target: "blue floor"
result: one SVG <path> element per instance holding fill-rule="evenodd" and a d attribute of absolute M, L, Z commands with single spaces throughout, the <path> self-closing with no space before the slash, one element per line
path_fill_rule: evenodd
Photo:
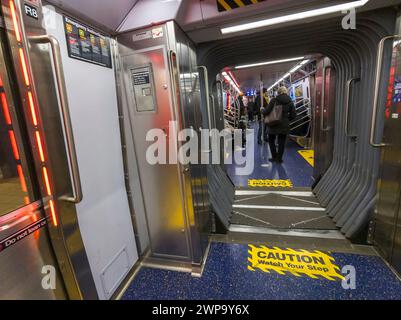
<path fill-rule="evenodd" d="M 331 281 L 324 279 L 314 279 L 304 276 L 299 278 L 292 275 L 281 275 L 274 273 L 252 272 L 247 269 L 248 249 L 247 245 L 233 244 L 213 243 L 202 278 L 195 278 L 186 273 L 182 273 L 148 268 L 142 268 L 137 275 L 124 295 L 123 300 L 247 300 L 383 300 L 401 300 L 401 283 L 381 259 L 377 257 L 335 253 L 331 254 L 335 259 L 335 264 L 341 268 L 346 265 L 353 265 L 356 269 L 356 290 L 346 290 L 342 288 L 341 281 Z"/>
<path fill-rule="evenodd" d="M 300 146 L 290 139 L 288 140 L 284 157 L 284 164 L 272 164 L 267 160 L 272 157 L 267 143 L 262 146 L 257 144 L 257 133 L 258 125 L 254 123 L 251 125 L 251 129 L 254 129 L 255 141 L 255 148 L 254 152 L 255 164 L 254 170 L 252 174 L 245 176 L 240 176 L 236 174 L 237 165 L 227 165 L 227 173 L 236 187 L 247 187 L 249 179 L 276 180 L 291 180 L 294 187 L 311 187 L 314 182 L 312 178 L 313 174 L 313 167 L 304 160 L 298 151 L 303 149 Z M 269 167 L 265 167 L 267 163 Z"/>

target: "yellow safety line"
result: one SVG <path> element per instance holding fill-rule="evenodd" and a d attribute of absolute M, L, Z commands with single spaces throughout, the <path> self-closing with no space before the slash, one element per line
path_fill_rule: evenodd
<path fill-rule="evenodd" d="M 254 4 L 258 3 L 258 0 L 252 0 L 250 1 Z"/>
<path fill-rule="evenodd" d="M 231 10 L 232 8 L 224 1 L 226 0 L 218 0 L 218 2 L 227 10 Z"/>
<path fill-rule="evenodd" d="M 246 5 L 240 0 L 234 0 L 235 3 L 240 7 L 242 7 Z"/>
<path fill-rule="evenodd" d="M 314 150 L 300 150 L 299 153 L 313 168 L 314 166 Z"/>

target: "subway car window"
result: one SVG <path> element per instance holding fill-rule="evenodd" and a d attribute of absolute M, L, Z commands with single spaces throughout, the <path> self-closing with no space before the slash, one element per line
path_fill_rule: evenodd
<path fill-rule="evenodd" d="M 12 120 L 9 101 L 4 90 L 3 82 L 0 78 L 0 102 L 1 106 L 0 119 L 0 217 L 30 203 L 30 199 L 28 193 L 24 170 L 21 164 L 21 155 L 18 144 L 14 125 Z"/>

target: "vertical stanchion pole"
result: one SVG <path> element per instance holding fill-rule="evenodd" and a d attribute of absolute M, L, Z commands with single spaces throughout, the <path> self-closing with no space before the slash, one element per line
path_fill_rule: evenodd
<path fill-rule="evenodd" d="M 265 133 L 264 118 L 262 113 L 260 113 L 261 115 L 260 123 L 262 135 L 262 144 L 263 146 L 265 142 L 264 135 L 265 137 Z M 262 109 L 264 102 L 264 98 L 263 87 L 264 87 L 262 75 L 261 73 L 260 89 L 261 107 Z"/>

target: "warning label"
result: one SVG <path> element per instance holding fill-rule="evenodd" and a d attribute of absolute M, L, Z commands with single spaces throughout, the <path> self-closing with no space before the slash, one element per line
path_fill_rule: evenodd
<path fill-rule="evenodd" d="M 340 273 L 340 269 L 335 263 L 335 259 L 328 254 L 319 251 L 295 250 L 291 249 L 269 248 L 265 246 L 261 246 L 257 247 L 249 244 L 248 270 L 255 272 L 258 270 L 268 273 L 272 271 L 276 272 L 281 275 L 291 274 L 297 277 L 306 276 L 315 279 L 324 278 L 332 281 L 345 279 Z"/>
<path fill-rule="evenodd" d="M 264 180 L 250 179 L 252 180 L 248 180 L 248 186 L 251 187 L 265 187 L 284 188 L 292 188 L 293 186 L 293 184 L 291 180 Z"/>
<path fill-rule="evenodd" d="M 45 226 L 46 226 L 47 222 L 47 218 L 44 218 L 28 226 L 14 234 L 2 240 L 0 240 L 0 252 L 12 246 Z"/>

